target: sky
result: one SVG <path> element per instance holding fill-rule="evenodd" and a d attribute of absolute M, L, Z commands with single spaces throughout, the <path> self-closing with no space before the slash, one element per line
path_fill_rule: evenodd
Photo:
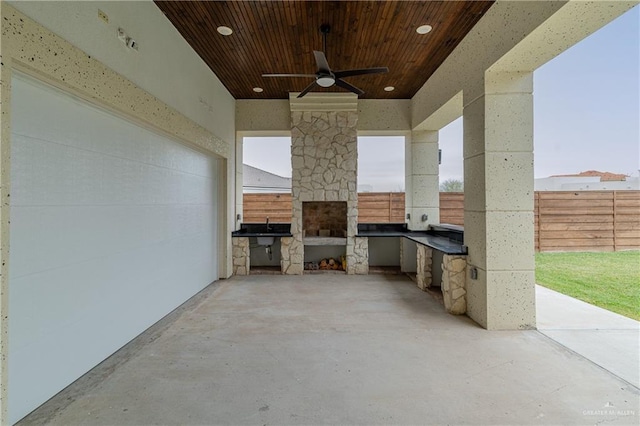
<path fill-rule="evenodd" d="M 534 178 L 542 178 L 557 174 L 567 174 L 590 170 L 597 170 L 639 176 L 640 161 L 640 6 L 636 7 L 534 71 Z M 404 153 L 403 138 L 399 137 L 359 138 L 359 164 L 358 183 L 372 185 L 374 191 L 398 191 L 404 189 Z M 244 162 L 282 176 L 291 177 L 290 152 L 290 140 L 286 138 L 251 138 L 244 143 Z M 439 141 L 442 152 L 442 163 L 440 167 L 440 180 L 463 179 L 462 134 L 462 118 L 440 130 Z"/>

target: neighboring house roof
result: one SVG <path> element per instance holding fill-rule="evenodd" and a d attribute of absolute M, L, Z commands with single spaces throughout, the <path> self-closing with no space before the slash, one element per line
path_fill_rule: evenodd
<path fill-rule="evenodd" d="M 291 178 L 283 177 L 251 166 L 243 163 L 243 189 L 249 191 L 256 190 L 276 192 L 283 191 L 290 192 L 291 188 Z"/>
<path fill-rule="evenodd" d="M 599 177 L 601 182 L 608 181 L 625 181 L 628 175 L 623 174 L 619 174 L 607 172 L 602 172 L 594 170 L 589 170 L 576 174 L 554 175 L 550 177 Z"/>

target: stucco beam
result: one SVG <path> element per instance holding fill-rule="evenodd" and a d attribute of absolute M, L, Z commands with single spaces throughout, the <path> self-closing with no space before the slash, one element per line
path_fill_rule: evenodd
<path fill-rule="evenodd" d="M 276 132 L 291 132 L 291 119 L 289 105 L 289 100 L 268 100 L 257 99 L 253 100 L 236 100 L 236 124 L 236 132 L 259 132 L 263 131 Z"/>
<path fill-rule="evenodd" d="M 460 91 L 415 128 L 414 130 L 421 131 L 428 131 L 426 130 L 436 131 L 441 129 L 462 116 L 463 108 L 463 92 Z"/>
<path fill-rule="evenodd" d="M 290 133 L 291 127 L 290 105 L 288 100 L 237 100 L 236 105 L 236 130 L 246 135 L 251 133 L 257 135 L 265 136 L 282 132 Z M 404 133 L 411 130 L 410 107 L 412 101 L 400 99 L 380 100 L 371 100 L 366 99 L 356 101 L 359 116 L 358 131 L 373 134 L 380 132 L 387 134 L 398 132 Z"/>
<path fill-rule="evenodd" d="M 115 1 L 56 1 L 31 2 L 3 0 L 2 7 L 11 6 L 59 37 L 109 68 L 98 88 L 82 88 L 89 92 L 101 88 L 108 88 L 111 83 L 107 78 L 114 72 L 177 111 L 229 145 L 233 144 L 234 132 L 233 124 L 235 100 L 202 59 L 197 55 L 178 31 L 152 1 L 119 2 Z M 54 43 L 46 46 L 41 56 L 27 56 L 23 61 L 28 65 L 43 70 L 47 64 L 55 64 L 58 58 L 55 54 L 61 46 Z M 51 67 L 44 70 L 45 74 L 59 74 L 73 67 L 79 77 L 84 76 L 85 58 L 80 57 L 78 62 L 71 62 L 58 69 Z M 122 28 L 139 42 L 139 51 L 127 50 L 116 36 L 117 28 Z M 3 37 L 28 39 L 30 35 L 18 26 L 10 29 Z M 107 22 L 97 20 L 98 9 L 108 17 Z M 145 98 L 134 99 L 133 103 L 151 102 Z M 77 80 L 75 76 L 64 81 L 70 84 Z M 29 47 L 40 48 L 34 40 Z M 117 96 L 115 89 L 110 92 Z"/>
<path fill-rule="evenodd" d="M 209 130 L 145 90 L 135 84 L 124 75 L 116 73 L 105 64 L 90 56 L 68 41 L 55 34 L 20 11 L 3 2 L 2 41 L 2 56 L 4 65 L 10 64 L 8 72 L 15 68 L 30 75 L 37 76 L 48 83 L 132 121 L 139 125 L 164 134 L 195 149 L 224 158 L 231 156 L 230 143 L 218 137 Z M 6 74 L 4 84 L 10 85 L 10 75 Z"/>
<path fill-rule="evenodd" d="M 640 2 L 636 1 L 594 1 L 572 0 L 568 2 L 541 25 L 536 28 L 491 67 L 491 71 L 498 72 L 506 71 L 510 72 L 517 71 L 529 72 L 534 70 L 560 54 L 626 12 Z"/>
<path fill-rule="evenodd" d="M 461 91 L 469 88 L 470 82 L 477 82 L 485 71 L 561 8 L 567 1 L 502 1 L 498 0 L 486 13 L 457 47 L 412 99 L 412 128 L 424 128 L 423 123 Z"/>
<path fill-rule="evenodd" d="M 373 132 L 380 131 L 384 132 L 395 131 L 405 132 L 411 130 L 411 101 L 403 99 L 392 99 L 388 100 L 370 99 L 363 99 L 358 101 L 358 132 Z"/>
<path fill-rule="evenodd" d="M 582 0 L 542 1 L 520 1 L 498 0 L 412 99 L 412 128 L 437 130 L 437 125 L 443 121 L 436 114 L 461 91 L 472 92 L 479 96 L 484 92 L 483 79 L 486 71 L 499 72 L 531 72 L 632 8 L 639 1 L 586 1 Z"/>

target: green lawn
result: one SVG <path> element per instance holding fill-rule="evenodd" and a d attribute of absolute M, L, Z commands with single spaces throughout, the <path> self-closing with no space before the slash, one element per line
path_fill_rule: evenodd
<path fill-rule="evenodd" d="M 603 308 L 640 321 L 640 251 L 622 251 L 593 253 L 589 252 L 569 253 L 536 253 L 536 280 L 538 284 Z"/>

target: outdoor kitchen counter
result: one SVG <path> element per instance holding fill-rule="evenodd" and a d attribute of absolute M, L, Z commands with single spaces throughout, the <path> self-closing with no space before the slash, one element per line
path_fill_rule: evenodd
<path fill-rule="evenodd" d="M 442 252 L 449 255 L 467 255 L 467 247 L 458 242 L 453 241 L 446 237 L 426 234 L 426 232 L 411 232 L 404 236 L 404 237 L 419 244 L 421 244 Z"/>
<path fill-rule="evenodd" d="M 290 224 L 288 223 L 259 224 L 246 224 L 242 223 L 240 229 L 232 232 L 232 237 L 291 237 L 292 235 L 290 231 Z"/>
<path fill-rule="evenodd" d="M 446 224 L 436 225 L 430 225 L 430 229 L 426 231 L 413 231 L 406 229 L 406 224 L 359 224 L 357 237 L 403 237 L 417 243 L 434 249 L 450 255 L 468 255 L 467 248 L 463 243 L 463 228 L 458 226 Z"/>

